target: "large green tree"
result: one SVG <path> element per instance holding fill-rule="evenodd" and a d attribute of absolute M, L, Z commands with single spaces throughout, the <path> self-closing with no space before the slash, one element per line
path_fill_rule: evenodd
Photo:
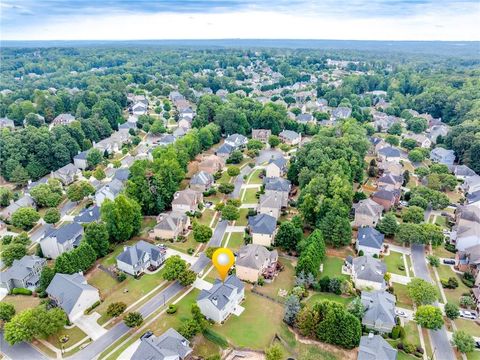
<path fill-rule="evenodd" d="M 101 218 L 105 223 L 111 239 L 117 242 L 125 241 L 137 234 L 140 229 L 142 220 L 141 209 L 136 201 L 127 197 L 124 195 L 120 195 L 113 201 L 106 199 L 101 206 Z"/>

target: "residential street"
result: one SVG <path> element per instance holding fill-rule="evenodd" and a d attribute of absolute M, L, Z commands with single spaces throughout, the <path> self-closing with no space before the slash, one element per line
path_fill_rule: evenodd
<path fill-rule="evenodd" d="M 440 330 L 434 331 L 429 331 L 433 348 L 432 350 L 435 354 L 435 359 L 440 360 L 455 360 L 455 356 L 452 348 L 450 344 L 445 326 L 443 326 Z M 424 245 L 414 244 L 412 246 L 412 260 L 415 276 L 430 282 L 434 283 L 430 277 L 425 259 Z M 438 301 L 434 305 L 438 306 Z"/>
<path fill-rule="evenodd" d="M 43 354 L 36 350 L 33 346 L 28 343 L 21 343 L 11 346 L 5 341 L 3 335 L 3 331 L 0 331 L 0 346 L 1 352 L 9 358 L 13 360 L 45 360 L 47 359 Z"/>

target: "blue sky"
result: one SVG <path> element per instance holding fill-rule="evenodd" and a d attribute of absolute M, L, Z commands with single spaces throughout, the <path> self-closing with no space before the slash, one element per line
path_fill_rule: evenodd
<path fill-rule="evenodd" d="M 355 0 L 351 1 L 333 0 L 319 0 L 315 1 L 297 0 L 254 1 L 250 0 L 162 0 L 158 1 L 132 0 L 103 1 L 83 0 L 0 0 L 0 38 L 5 39 L 32 40 L 129 39 L 268 38 L 403 40 L 480 40 L 480 28 L 477 23 L 480 18 L 480 0 L 475 0 Z"/>

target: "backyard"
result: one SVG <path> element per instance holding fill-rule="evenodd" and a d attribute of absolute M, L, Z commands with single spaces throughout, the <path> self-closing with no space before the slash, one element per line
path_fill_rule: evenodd
<path fill-rule="evenodd" d="M 280 301 L 284 301 L 286 299 L 278 294 L 280 288 L 288 291 L 292 289 L 294 285 L 295 270 L 291 262 L 286 259 L 279 258 L 279 262 L 285 267 L 274 280 L 272 283 L 266 283 L 262 286 L 257 286 L 256 290 L 261 293 L 267 295 Z"/>
<path fill-rule="evenodd" d="M 40 303 L 40 299 L 37 297 L 30 296 L 24 295 L 6 295 L 2 300 L 2 302 L 13 304 L 17 313 L 27 309 L 37 307 Z"/>
<path fill-rule="evenodd" d="M 341 270 L 344 263 L 344 259 L 338 257 L 332 256 L 326 256 L 326 257 L 323 262 L 323 268 L 321 273 L 320 274 L 321 277 L 327 276 L 331 278 L 333 277 L 348 278 L 349 276 L 341 273 Z"/>
<path fill-rule="evenodd" d="M 328 300 L 336 302 L 344 305 L 348 305 L 352 300 L 353 302 L 354 297 L 337 295 L 333 293 L 319 292 L 315 292 L 307 299 L 306 303 L 309 305 L 312 305 L 322 300 Z"/>

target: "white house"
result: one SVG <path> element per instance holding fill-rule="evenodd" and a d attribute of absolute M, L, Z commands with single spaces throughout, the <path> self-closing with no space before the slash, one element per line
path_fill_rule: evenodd
<path fill-rule="evenodd" d="M 72 223 L 61 226 L 59 229 L 52 229 L 46 234 L 44 238 L 40 240 L 40 244 L 44 257 L 48 258 L 55 259 L 63 253 L 72 250 L 80 244 L 84 231 L 83 226 L 77 223 Z"/>
<path fill-rule="evenodd" d="M 362 251 L 366 255 L 379 255 L 383 252 L 383 247 L 384 235 L 372 227 L 368 226 L 366 227 L 360 227 L 358 230 L 356 246 L 356 250 L 359 252 Z"/>
<path fill-rule="evenodd" d="M 109 183 L 105 185 L 98 190 L 95 195 L 95 201 L 97 205 L 97 206 L 101 206 L 102 203 L 107 199 L 113 201 L 123 189 L 123 182 L 117 179 L 114 179 Z"/>
<path fill-rule="evenodd" d="M 164 248 L 153 245 L 145 241 L 141 240 L 132 246 L 125 246 L 124 251 L 117 256 L 116 261 L 118 269 L 133 276 L 136 276 L 144 272 L 150 267 L 157 268 L 162 265 L 165 260 L 166 252 Z"/>
<path fill-rule="evenodd" d="M 205 317 L 218 323 L 223 323 L 230 314 L 239 314 L 243 309 L 240 305 L 245 296 L 244 291 L 244 285 L 235 275 L 229 275 L 222 284 L 221 280 L 217 279 L 210 290 L 202 290 L 197 299 L 197 304 Z"/>

